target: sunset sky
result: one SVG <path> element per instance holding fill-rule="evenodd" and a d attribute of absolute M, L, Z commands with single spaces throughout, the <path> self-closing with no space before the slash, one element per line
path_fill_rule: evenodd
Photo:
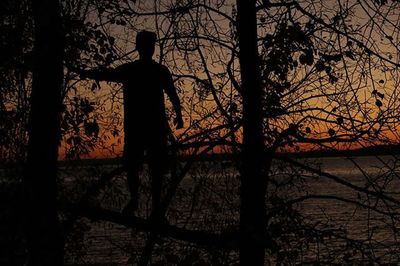
<path fill-rule="evenodd" d="M 266 90 L 266 112 L 272 108 L 286 110 L 280 116 L 266 119 L 267 142 L 274 140 L 292 125 L 296 126 L 303 142 L 327 141 L 322 146 L 339 148 L 358 147 L 377 142 L 376 135 L 380 137 L 381 141 L 398 140 L 397 129 L 398 125 L 399 95 L 397 88 L 400 82 L 397 63 L 400 59 L 397 44 L 399 40 L 398 24 L 399 11 L 379 6 L 370 1 L 299 1 L 301 9 L 274 8 L 259 11 L 260 54 L 267 66 L 271 64 L 272 51 L 279 51 L 285 44 L 277 42 L 279 31 L 284 34 L 295 21 L 310 39 L 313 57 L 313 63 L 301 64 L 308 47 L 300 41 L 291 48 L 290 61 L 297 64 L 288 71 L 286 81 L 290 86 L 277 94 L 274 86 Z M 134 50 L 136 31 L 145 30 L 156 31 L 158 38 L 155 59 L 168 67 L 174 76 L 184 110 L 185 129 L 174 133 L 183 142 L 192 135 L 228 123 L 239 123 L 241 110 L 240 95 L 236 83 L 240 84 L 237 43 L 233 37 L 234 6 L 229 0 L 223 4 L 212 3 L 210 7 L 200 6 L 190 9 L 183 7 L 172 7 L 172 3 L 154 3 L 140 1 L 135 5 L 128 2 L 116 8 L 99 12 L 92 10 L 87 11 L 86 20 L 96 25 L 103 23 L 98 29 L 106 36 L 115 40 L 107 52 L 115 54 L 111 68 L 138 58 Z M 120 154 L 123 142 L 122 121 L 122 102 L 121 85 L 102 82 L 100 89 L 89 80 L 71 83 L 69 98 L 77 96 L 86 97 L 98 105 L 89 118 L 100 124 L 99 142 L 104 142 L 87 156 L 104 157 Z M 81 62 L 88 68 L 95 68 L 104 63 L 97 63 L 93 54 L 101 48 L 101 43 L 93 37 L 90 42 L 94 49 L 81 55 Z M 210 141 L 220 139 L 228 129 L 224 129 L 207 136 L 201 136 L 195 141 Z M 301 150 L 313 149 L 320 146 L 314 143 L 298 144 Z M 284 84 L 273 70 L 267 80 Z M 235 132 L 235 141 L 241 141 L 241 129 Z M 346 141 L 340 145 L 335 140 L 329 141 L 333 136 Z M 321 18 L 323 22 L 313 20 L 308 14 Z M 359 140 L 349 143 L 353 136 L 359 136 Z M 295 149 L 284 143 L 285 150 Z M 68 146 L 64 141 L 62 155 Z M 273 41 L 266 45 L 266 39 Z M 127 13 L 121 17 L 122 10 Z M 287 28 L 281 28 L 284 22 Z M 325 69 L 319 69 L 322 63 Z M 333 57 L 340 54 L 340 58 Z"/>

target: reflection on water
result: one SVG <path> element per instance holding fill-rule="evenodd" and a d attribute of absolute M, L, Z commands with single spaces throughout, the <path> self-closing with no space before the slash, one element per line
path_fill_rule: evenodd
<path fill-rule="evenodd" d="M 362 156 L 358 157 L 351 157 L 347 158 L 339 157 L 330 157 L 322 158 L 315 160 L 321 164 L 321 170 L 337 175 L 343 175 L 343 177 L 351 177 L 356 175 L 360 175 L 360 170 L 357 165 L 364 171 L 370 175 L 377 175 L 388 171 L 386 170 L 394 169 L 398 166 L 399 162 L 396 157 L 390 156 Z"/>

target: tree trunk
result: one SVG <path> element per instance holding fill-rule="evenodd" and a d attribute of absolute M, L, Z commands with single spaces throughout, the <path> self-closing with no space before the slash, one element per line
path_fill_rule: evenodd
<path fill-rule="evenodd" d="M 26 226 L 28 254 L 28 265 L 54 266 L 63 264 L 63 239 L 60 228 L 57 212 L 57 168 L 58 148 L 60 137 L 61 94 L 63 82 L 63 43 L 61 21 L 60 3 L 56 0 L 32 0 L 32 6 L 35 29 L 34 36 L 34 45 L 35 63 L 33 71 L 33 81 L 31 97 L 31 107 L 29 125 L 29 138 L 26 169 L 24 175 L 24 191 L 26 211 Z"/>
<path fill-rule="evenodd" d="M 266 228 L 266 214 L 265 197 L 266 189 L 265 162 L 262 125 L 262 104 L 261 100 L 262 92 L 261 81 L 258 63 L 257 32 L 255 0 L 237 0 L 238 20 L 237 30 L 239 41 L 239 58 L 241 73 L 241 82 L 243 97 L 243 146 L 242 157 L 243 163 L 241 177 L 241 194 L 240 223 L 241 240 L 240 253 L 240 264 L 244 266 L 263 266 L 265 258 Z"/>

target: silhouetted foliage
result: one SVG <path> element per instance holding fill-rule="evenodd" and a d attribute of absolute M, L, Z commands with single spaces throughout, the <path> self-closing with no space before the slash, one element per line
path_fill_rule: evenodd
<path fill-rule="evenodd" d="M 241 78 L 237 4 L 232 1 L 114 1 L 64 0 L 62 4 L 63 32 L 65 36 L 64 85 L 62 89 L 62 101 L 60 159 L 66 159 L 59 168 L 60 215 L 66 234 L 66 261 L 71 263 L 104 262 L 138 263 L 145 247 L 152 255 L 150 263 L 184 265 L 234 265 L 239 263 L 238 240 L 240 199 L 239 194 L 242 162 L 238 155 L 243 149 L 243 128 L 244 94 Z M 256 1 L 258 61 L 262 87 L 261 104 L 263 150 L 272 163 L 265 165 L 266 194 L 265 253 L 270 263 L 378 263 L 399 261 L 397 243 L 398 211 L 399 202 L 396 195 L 398 157 L 380 157 L 363 165 L 363 159 L 351 157 L 335 166 L 338 171 L 326 170 L 326 159 L 301 159 L 280 153 L 301 150 L 334 150 L 381 144 L 397 144 L 399 115 L 398 76 L 398 32 L 397 17 L 398 1 Z M 81 79 L 71 68 L 86 69 L 116 67 L 137 58 L 133 42 L 136 32 L 144 29 L 157 32 L 157 61 L 167 66 L 171 71 L 183 105 L 185 128 L 172 134 L 171 153 L 178 151 L 178 160 L 167 177 L 163 194 L 166 219 L 155 241 L 147 241 L 146 232 L 155 231 L 147 219 L 150 214 L 151 188 L 146 167 L 141 175 L 143 199 L 136 217 L 129 217 L 119 214 L 128 199 L 124 172 L 118 167 L 123 139 L 122 90 L 117 84 Z M 26 159 L 27 125 L 32 87 L 33 41 L 33 16 L 29 1 L 1 1 L 0 24 L 3 33 L 0 39 L 0 141 L 1 175 L 18 183 L 21 179 L 21 162 Z M 91 248 L 96 235 L 109 239 L 100 253 L 115 252 L 118 256 L 105 256 L 97 260 Z M 90 156 L 118 157 L 113 161 L 79 161 Z M 169 122 L 173 123 L 172 106 L 167 106 Z M 351 177 L 341 170 L 343 165 L 353 170 Z M 221 157 L 212 157 L 207 153 L 222 152 Z M 349 222 L 366 220 L 366 224 Z M 120 225 L 134 229 L 125 231 Z M 380 169 L 371 168 L 376 163 Z"/>

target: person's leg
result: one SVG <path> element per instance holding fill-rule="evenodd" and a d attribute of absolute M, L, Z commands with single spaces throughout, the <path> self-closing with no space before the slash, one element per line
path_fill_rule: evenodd
<path fill-rule="evenodd" d="M 129 203 L 125 207 L 123 211 L 125 213 L 129 212 L 133 212 L 133 213 L 137 210 L 139 201 L 139 189 L 140 183 L 139 174 L 142 169 L 143 165 L 143 147 L 139 145 L 135 145 L 135 147 L 128 152 L 124 153 L 124 166 L 127 172 L 127 179 L 128 187 L 130 195 L 130 199 Z"/>
<path fill-rule="evenodd" d="M 167 147 L 165 139 L 160 139 L 154 142 L 151 146 L 148 151 L 149 167 L 149 171 L 151 179 L 152 199 L 152 209 L 153 213 L 157 212 L 160 208 L 162 191 L 163 185 L 163 178 L 167 170 L 167 158 L 168 160 L 167 151 Z"/>
<path fill-rule="evenodd" d="M 150 168 L 151 181 L 152 201 L 152 208 L 153 212 L 157 210 L 159 210 L 161 201 L 162 185 L 163 173 L 157 165 L 157 163 L 154 163 Z"/>

